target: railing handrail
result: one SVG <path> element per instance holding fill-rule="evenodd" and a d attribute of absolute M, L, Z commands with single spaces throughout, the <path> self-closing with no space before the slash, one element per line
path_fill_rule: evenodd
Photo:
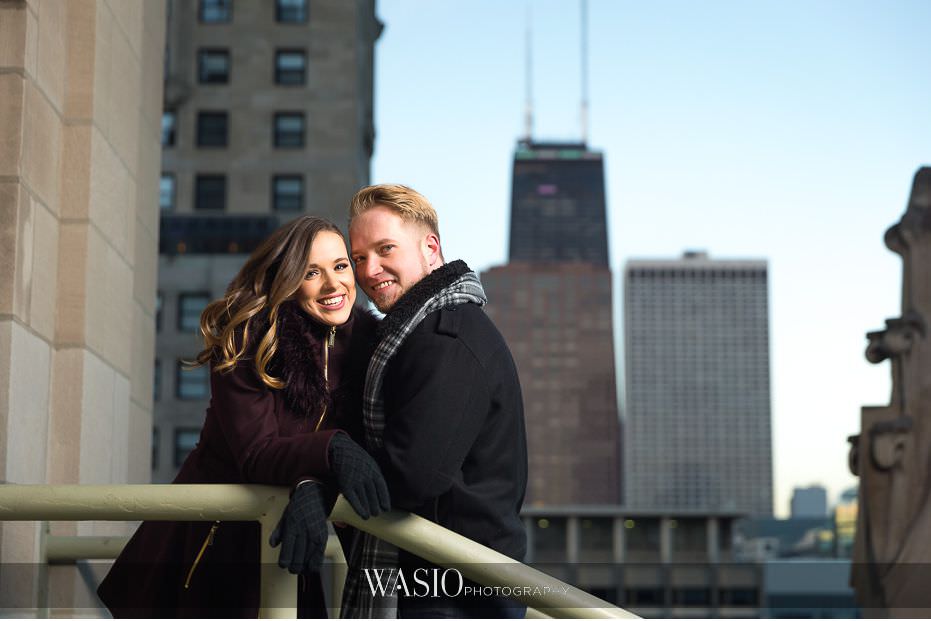
<path fill-rule="evenodd" d="M 331 514 L 331 520 L 343 522 L 370 533 L 432 563 L 459 570 L 464 577 L 486 586 L 532 586 L 549 587 L 543 594 L 517 595 L 515 599 L 552 617 L 559 618 L 636 618 L 638 617 L 584 591 L 528 566 L 421 517 L 407 513 L 392 511 L 372 519 L 364 520 L 355 513 L 347 501 L 340 496 Z"/>
<path fill-rule="evenodd" d="M 260 562 L 270 570 L 261 572 L 259 616 L 266 618 L 292 618 L 296 616 L 297 578 L 277 566 L 277 551 L 266 544 L 289 499 L 287 488 L 259 485 L 223 484 L 148 484 L 86 485 L 0 484 L 0 520 L 29 521 L 33 520 L 98 521 L 173 520 L 198 521 L 229 520 L 259 522 L 261 533 Z"/>
<path fill-rule="evenodd" d="M 288 489 L 261 485 L 226 484 L 114 485 L 28 485 L 0 484 L 0 520 L 134 521 L 139 520 L 175 520 L 208 521 L 217 520 L 260 521 L 262 532 L 261 561 L 282 572 L 270 574 L 280 579 L 262 579 L 260 615 L 280 617 L 296 615 L 296 578 L 277 566 L 277 551 L 265 543 L 288 501 Z M 637 618 L 633 614 L 418 516 L 394 511 L 366 520 L 359 517 L 344 498 L 339 497 L 330 519 L 352 525 L 438 565 L 457 569 L 466 578 L 487 586 L 545 586 L 551 589 L 539 595 L 519 593 L 515 598 L 554 617 Z"/>

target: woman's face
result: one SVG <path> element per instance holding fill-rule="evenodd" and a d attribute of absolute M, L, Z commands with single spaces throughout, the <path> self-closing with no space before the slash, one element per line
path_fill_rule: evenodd
<path fill-rule="evenodd" d="M 313 318 L 319 322 L 328 325 L 339 325 L 345 323 L 348 319 L 356 297 L 355 280 L 344 241 L 340 235 L 331 231 L 324 231 L 317 234 L 313 241 L 303 280 L 295 296 L 301 307 Z"/>

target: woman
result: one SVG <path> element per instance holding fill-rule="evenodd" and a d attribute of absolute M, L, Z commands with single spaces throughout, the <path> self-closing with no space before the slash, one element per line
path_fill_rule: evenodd
<path fill-rule="evenodd" d="M 183 464 L 174 483 L 255 483 L 295 487 L 292 501 L 272 539 L 285 541 L 279 564 L 301 574 L 298 607 L 303 615 L 326 616 L 319 576 L 312 571 L 323 550 L 311 550 L 303 538 L 295 552 L 296 529 L 325 529 L 322 486 L 311 478 L 332 482 L 363 517 L 389 508 L 387 489 L 374 461 L 349 436 L 361 436 L 361 398 L 365 372 L 373 347 L 375 318 L 355 309 L 355 282 L 345 243 L 337 227 L 324 220 L 305 215 L 278 229 L 250 257 L 222 297 L 207 306 L 200 318 L 205 347 L 196 358 L 196 365 L 211 364 L 211 399 L 199 443 Z M 258 616 L 260 528 L 257 522 L 145 522 L 132 538 L 97 591 L 114 616 L 194 617 L 209 616 Z M 299 500 L 314 510 L 316 523 L 308 524 L 306 514 L 291 509 Z"/>

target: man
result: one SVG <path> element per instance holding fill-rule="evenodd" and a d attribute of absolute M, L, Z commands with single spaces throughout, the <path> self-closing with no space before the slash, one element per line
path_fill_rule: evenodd
<path fill-rule="evenodd" d="M 527 482 L 527 456 L 521 392 L 515 365 L 504 339 L 481 308 L 486 299 L 479 280 L 463 261 L 444 262 L 436 213 L 424 196 L 402 185 L 380 185 L 363 188 L 351 199 L 349 232 L 357 282 L 385 316 L 377 331 L 381 341 L 369 367 L 365 391 L 366 442 L 384 472 L 394 507 L 413 512 L 519 561 L 526 552 L 526 537 L 519 515 Z M 350 577 L 343 603 L 345 616 L 371 617 L 397 612 L 401 617 L 456 616 L 524 616 L 522 605 L 500 598 L 461 597 L 376 599 L 361 572 L 366 567 L 396 565 L 409 581 L 415 568 L 430 567 L 424 560 L 367 536 L 354 547 Z"/>

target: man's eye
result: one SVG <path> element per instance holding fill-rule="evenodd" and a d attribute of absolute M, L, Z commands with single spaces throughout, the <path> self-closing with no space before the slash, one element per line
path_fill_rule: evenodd
<path fill-rule="evenodd" d="M 382 254 L 385 254 L 391 251 L 391 250 L 396 246 L 392 244 L 387 244 L 383 246 L 382 246 L 380 250 Z"/>
<path fill-rule="evenodd" d="M 363 261 L 364 261 L 364 257 L 360 256 L 356 257 L 355 257 L 352 259 L 355 264 L 357 265 Z"/>

